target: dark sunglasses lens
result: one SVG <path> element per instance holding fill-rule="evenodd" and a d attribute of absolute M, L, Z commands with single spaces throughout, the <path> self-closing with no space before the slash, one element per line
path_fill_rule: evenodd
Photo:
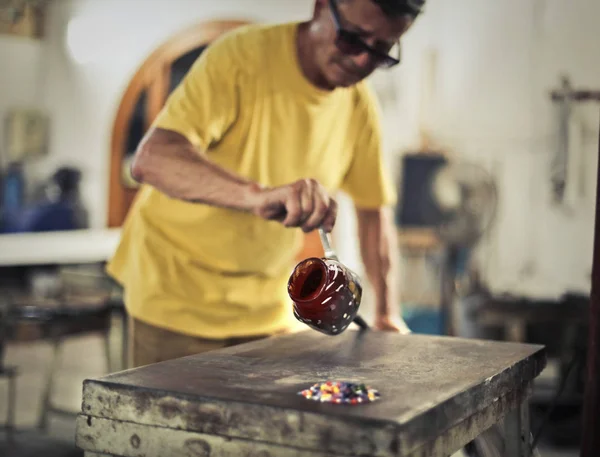
<path fill-rule="evenodd" d="M 394 66 L 399 63 L 397 60 L 389 56 L 387 57 L 381 57 L 379 60 L 378 65 L 383 68 L 390 68 Z"/>
<path fill-rule="evenodd" d="M 394 66 L 398 63 L 397 59 L 379 52 L 374 51 L 368 48 L 358 35 L 340 29 L 336 41 L 336 45 L 340 51 L 348 55 L 358 55 L 367 52 L 376 63 L 377 66 L 384 68 L 389 68 Z"/>
<path fill-rule="evenodd" d="M 336 43 L 337 47 L 344 53 L 352 55 L 356 55 L 365 52 L 365 48 L 359 37 L 353 34 L 344 31 L 340 31 L 337 36 Z"/>

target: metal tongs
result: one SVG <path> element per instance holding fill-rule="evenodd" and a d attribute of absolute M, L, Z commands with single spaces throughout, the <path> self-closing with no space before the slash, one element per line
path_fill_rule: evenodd
<path fill-rule="evenodd" d="M 339 258 L 337 256 L 330 243 L 328 234 L 324 230 L 321 226 L 318 230 L 320 238 L 324 251 L 325 257 L 331 259 L 335 260 L 339 262 Z"/>

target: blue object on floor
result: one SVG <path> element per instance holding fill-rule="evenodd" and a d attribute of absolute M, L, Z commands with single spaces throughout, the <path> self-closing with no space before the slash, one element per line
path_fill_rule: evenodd
<path fill-rule="evenodd" d="M 408 305 L 403 305 L 403 310 L 402 314 L 403 318 L 413 333 L 433 335 L 445 335 L 446 324 L 443 313 L 438 310 Z"/>

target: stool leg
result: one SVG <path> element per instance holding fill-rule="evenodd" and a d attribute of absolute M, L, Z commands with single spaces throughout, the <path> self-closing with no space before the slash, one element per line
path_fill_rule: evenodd
<path fill-rule="evenodd" d="M 106 370 L 108 373 L 112 373 L 114 368 L 114 362 L 113 351 L 111 345 L 111 340 L 110 335 L 111 337 L 110 327 L 103 335 L 104 348 L 105 354 Z"/>
<path fill-rule="evenodd" d="M 103 334 L 104 340 L 104 344 L 107 372 L 110 373 L 123 370 L 127 368 L 124 357 L 123 343 L 125 339 L 124 334 L 126 330 L 123 326 L 126 325 L 118 312 L 113 311 L 109 318 L 109 323 L 107 331 Z"/>
<path fill-rule="evenodd" d="M 109 321 L 109 327 L 104 335 L 105 357 L 106 355 L 107 371 L 110 373 L 127 369 L 126 348 L 127 326 L 127 321 L 122 317 L 122 313 L 116 311 L 112 311 Z"/>
<path fill-rule="evenodd" d="M 46 380 L 46 385 L 45 383 L 42 399 L 42 410 L 40 420 L 38 426 L 41 430 L 47 430 L 48 424 L 48 416 L 49 412 L 52 408 L 51 403 L 51 397 L 56 374 L 59 364 L 62 340 L 56 338 L 53 342 L 52 354 L 50 364 L 47 371 Z"/>
<path fill-rule="evenodd" d="M 130 363 L 131 358 L 130 354 L 129 339 L 131 338 L 130 325 L 126 312 L 123 312 L 121 316 L 121 353 L 122 351 L 121 357 L 122 369 L 124 370 L 132 367 L 132 363 Z"/>

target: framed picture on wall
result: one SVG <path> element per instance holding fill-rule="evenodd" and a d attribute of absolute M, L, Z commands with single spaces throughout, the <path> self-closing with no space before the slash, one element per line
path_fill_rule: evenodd
<path fill-rule="evenodd" d="M 48 148 L 49 121 L 47 116 L 44 112 L 34 109 L 19 108 L 15 109 L 11 109 L 7 114 L 5 121 L 5 134 L 7 158 L 9 162 L 19 162 L 46 155 Z"/>
<path fill-rule="evenodd" d="M 24 1 L 25 0 L 0 0 L 0 35 L 15 35 L 30 38 L 39 39 L 43 37 L 44 29 L 43 27 L 46 9 L 46 5 L 49 0 Z"/>

